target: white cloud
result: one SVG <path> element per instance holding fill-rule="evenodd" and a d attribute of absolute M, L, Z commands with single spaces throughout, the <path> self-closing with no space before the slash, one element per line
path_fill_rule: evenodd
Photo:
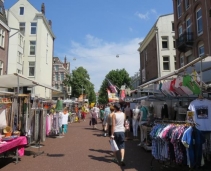
<path fill-rule="evenodd" d="M 144 13 L 146 14 L 140 13 L 137 12 L 136 15 L 141 19 L 148 20 L 149 18 L 149 12 Z"/>
<path fill-rule="evenodd" d="M 91 82 L 95 85 L 95 91 L 99 90 L 103 80 L 105 79 L 106 74 L 108 74 L 111 70 L 122 69 L 124 68 L 129 74 L 130 76 L 134 76 L 135 72 L 139 71 L 139 54 L 137 50 L 139 47 L 139 43 L 144 39 L 135 38 L 126 42 L 114 43 L 116 42 L 106 42 L 102 40 L 91 35 L 87 35 L 85 40 L 86 40 L 85 44 L 81 44 L 77 42 L 72 41 L 67 51 L 61 54 L 57 54 L 60 56 L 64 56 L 66 55 L 71 64 L 71 70 L 77 67 L 82 66 L 89 72 Z M 119 58 L 116 58 L 117 53 L 119 56 Z M 76 57 L 75 61 L 71 60 Z"/>
<path fill-rule="evenodd" d="M 150 15 L 152 14 L 156 15 L 157 18 L 157 14 L 158 15 L 156 10 L 155 9 L 151 9 L 145 13 L 141 13 L 137 12 L 135 14 L 141 19 L 146 20 L 150 19 Z"/>

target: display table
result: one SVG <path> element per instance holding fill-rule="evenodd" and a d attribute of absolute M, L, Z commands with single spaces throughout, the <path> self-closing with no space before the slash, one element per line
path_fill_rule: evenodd
<path fill-rule="evenodd" d="M 27 138 L 25 136 L 21 136 L 17 138 L 7 142 L 7 143 L 4 144 L 0 144 L 0 154 L 8 151 L 14 149 L 16 150 L 16 164 L 18 161 L 18 156 L 23 156 L 24 154 L 24 147 L 27 143 Z"/>

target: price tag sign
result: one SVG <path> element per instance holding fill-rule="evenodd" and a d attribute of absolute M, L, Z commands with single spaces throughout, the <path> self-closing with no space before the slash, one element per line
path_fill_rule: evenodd
<path fill-rule="evenodd" d="M 194 122 L 194 112 L 192 111 L 187 111 L 187 121 L 190 122 Z"/>

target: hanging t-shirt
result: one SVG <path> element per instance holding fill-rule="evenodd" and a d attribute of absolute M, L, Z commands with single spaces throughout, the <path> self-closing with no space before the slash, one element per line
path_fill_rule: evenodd
<path fill-rule="evenodd" d="M 188 109 L 194 112 L 194 114 L 193 118 L 196 123 L 200 125 L 197 125 L 197 128 L 202 131 L 211 131 L 211 101 L 206 99 L 201 100 L 197 99 L 193 101 L 192 101 L 189 106 Z"/>
<path fill-rule="evenodd" d="M 183 85 L 188 87 L 193 93 L 193 94 L 198 95 L 202 92 L 201 91 L 199 85 L 197 85 L 195 81 L 191 79 L 193 78 L 189 75 L 185 75 L 183 78 Z"/>

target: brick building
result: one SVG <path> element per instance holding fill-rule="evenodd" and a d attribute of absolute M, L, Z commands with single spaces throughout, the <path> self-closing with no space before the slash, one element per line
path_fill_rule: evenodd
<path fill-rule="evenodd" d="M 194 59 L 205 54 L 210 54 L 210 49 L 211 33 L 210 28 L 211 30 L 211 20 L 209 12 L 211 6 L 210 1 L 206 0 L 199 0 L 195 1 L 185 0 L 175 0 L 173 1 L 174 9 L 174 18 L 175 28 L 176 48 L 177 48 L 176 52 L 178 64 L 177 65 L 178 68 L 188 63 Z"/>
<path fill-rule="evenodd" d="M 174 18 L 175 31 L 176 45 L 176 49 L 177 69 L 187 64 L 193 60 L 199 57 L 204 55 L 211 56 L 211 0 L 173 0 Z M 206 78 L 210 72 L 211 67 L 203 68 L 204 72 L 203 74 L 205 79 L 204 81 L 209 82 Z M 205 62 L 210 63 L 211 59 Z"/>
<path fill-rule="evenodd" d="M 142 84 L 154 79 L 161 77 L 170 73 L 175 70 L 175 42 L 174 35 L 175 37 L 174 27 L 173 14 L 166 14 L 168 15 L 163 15 L 159 17 L 145 38 L 140 44 L 140 46 L 138 50 L 140 54 L 140 73 L 141 77 L 140 84 Z"/>

